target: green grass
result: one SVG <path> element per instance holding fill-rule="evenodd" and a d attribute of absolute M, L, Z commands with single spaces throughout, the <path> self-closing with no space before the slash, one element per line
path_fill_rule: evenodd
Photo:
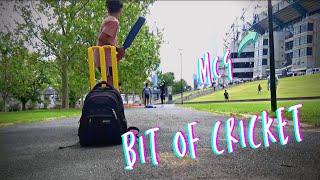
<path fill-rule="evenodd" d="M 183 92 L 183 96 L 185 97 L 198 92 L 202 90 L 193 90 L 195 91 L 191 91 Z M 181 97 L 181 93 L 176 93 L 178 94 L 175 94 L 172 96 L 173 100 L 180 99 Z"/>
<path fill-rule="evenodd" d="M 228 103 L 219 103 L 197 104 L 186 104 L 182 106 L 198 110 L 216 113 L 226 115 L 228 116 L 233 115 L 239 116 L 241 117 L 245 115 L 260 114 L 264 110 L 270 111 L 270 102 L 265 101 L 261 102 L 250 102 Z M 278 107 L 289 107 L 301 103 L 304 105 L 301 109 L 301 121 L 313 125 L 320 126 L 320 100 L 303 100 L 299 101 L 278 101 Z M 285 115 L 286 119 L 292 120 L 291 113 L 286 112 Z"/>
<path fill-rule="evenodd" d="M 0 112 L 0 126 L 2 126 L 20 123 L 27 123 L 36 122 L 54 119 L 65 118 L 79 116 L 82 110 L 78 109 L 53 109 L 51 110 L 33 110 L 29 111 L 11 112 Z"/>
<path fill-rule="evenodd" d="M 320 74 L 313 74 L 315 75 L 310 75 L 291 77 L 279 79 L 277 91 L 277 98 L 295 97 L 318 96 L 320 96 Z M 227 89 L 229 93 L 230 100 L 251 99 L 270 98 L 270 91 L 267 90 L 267 80 L 262 80 L 260 81 L 250 82 L 235 86 Z M 224 100 L 224 95 L 223 97 L 224 90 L 221 90 L 214 93 L 191 100 L 191 102 L 207 101 Z M 257 93 L 257 89 L 259 82 L 262 87 L 262 93 L 260 94 Z"/>

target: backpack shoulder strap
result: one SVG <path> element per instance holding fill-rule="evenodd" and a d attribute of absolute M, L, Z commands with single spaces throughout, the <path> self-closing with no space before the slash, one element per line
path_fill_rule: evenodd
<path fill-rule="evenodd" d="M 136 136 L 136 138 L 140 137 L 138 135 L 140 131 L 140 129 L 136 127 L 132 126 L 128 128 L 127 129 L 126 133 L 127 132 L 131 130 L 133 130 L 137 131 Z"/>
<path fill-rule="evenodd" d="M 140 130 L 140 129 L 136 127 L 132 126 L 131 125 L 128 129 L 127 127 L 127 132 L 131 130 L 134 130 L 138 132 L 139 134 Z"/>

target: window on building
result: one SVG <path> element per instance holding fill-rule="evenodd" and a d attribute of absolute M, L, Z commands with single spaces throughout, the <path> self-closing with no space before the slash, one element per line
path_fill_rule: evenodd
<path fill-rule="evenodd" d="M 233 58 L 238 58 L 238 53 L 231 53 L 230 57 Z"/>
<path fill-rule="evenodd" d="M 294 50 L 293 58 L 294 57 L 295 58 L 300 57 L 300 49 L 298 49 Z"/>
<path fill-rule="evenodd" d="M 300 43 L 301 45 L 306 44 L 307 40 L 307 36 L 302 36 L 300 39 Z"/>
<path fill-rule="evenodd" d="M 308 28 L 307 24 L 303 24 L 302 26 L 301 24 L 301 33 L 305 32 L 309 29 Z"/>
<path fill-rule="evenodd" d="M 308 56 L 312 56 L 312 47 L 307 47 L 307 53 L 306 51 L 307 55 Z"/>
<path fill-rule="evenodd" d="M 233 68 L 250 68 L 254 67 L 254 63 L 252 62 L 239 62 L 237 63 L 233 63 Z"/>
<path fill-rule="evenodd" d="M 286 53 L 285 56 L 285 60 L 288 61 L 292 60 L 293 56 L 293 54 L 291 51 L 290 53 Z"/>
<path fill-rule="evenodd" d="M 263 55 L 268 55 L 268 49 L 263 49 Z"/>
<path fill-rule="evenodd" d="M 245 53 L 241 53 L 240 58 L 253 58 L 254 56 L 254 52 L 243 52 Z"/>
<path fill-rule="evenodd" d="M 267 61 L 269 61 L 265 58 L 263 59 L 262 60 L 262 65 L 267 65 L 268 64 Z"/>
<path fill-rule="evenodd" d="M 312 35 L 307 35 L 307 43 L 312 43 L 313 37 Z"/>
<path fill-rule="evenodd" d="M 300 44 L 300 38 L 298 37 L 299 38 L 295 38 L 294 41 L 294 46 L 299 46 Z"/>
<path fill-rule="evenodd" d="M 238 56 L 238 53 L 231 53 L 230 57 L 233 58 L 253 58 L 254 56 L 254 52 L 243 52 L 239 55 L 241 56 Z"/>
<path fill-rule="evenodd" d="M 300 50 L 300 57 L 302 57 L 306 56 L 306 48 L 304 48 Z"/>
<path fill-rule="evenodd" d="M 263 39 L 263 45 L 268 45 L 268 39 Z"/>
<path fill-rule="evenodd" d="M 295 35 L 300 33 L 300 26 L 296 26 L 294 29 L 294 33 Z"/>
<path fill-rule="evenodd" d="M 313 23 L 308 23 L 308 31 L 313 31 Z"/>
<path fill-rule="evenodd" d="M 239 78 L 252 78 L 253 76 L 253 72 L 241 72 L 239 73 L 233 73 L 233 76 Z"/>
<path fill-rule="evenodd" d="M 285 50 L 288 51 L 286 50 L 291 50 L 293 47 L 293 41 L 288 41 L 290 42 L 286 42 L 285 45 Z"/>

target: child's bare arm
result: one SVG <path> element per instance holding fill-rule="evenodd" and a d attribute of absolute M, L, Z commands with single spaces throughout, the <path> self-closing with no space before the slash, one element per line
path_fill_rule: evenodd
<path fill-rule="evenodd" d="M 125 49 L 122 47 L 118 47 L 117 50 L 118 54 L 117 55 L 117 60 L 119 61 L 124 57 L 125 53 Z"/>

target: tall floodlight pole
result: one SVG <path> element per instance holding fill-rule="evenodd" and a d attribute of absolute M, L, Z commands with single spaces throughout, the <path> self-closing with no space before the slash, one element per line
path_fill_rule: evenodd
<path fill-rule="evenodd" d="M 180 53 L 180 57 L 181 69 L 181 79 L 180 84 L 181 82 L 180 86 L 181 84 L 181 104 L 183 104 L 183 90 L 182 75 L 182 50 L 184 49 L 178 49 Z"/>
<path fill-rule="evenodd" d="M 270 69 L 270 81 L 271 99 L 271 109 L 274 113 L 275 112 L 277 108 L 276 90 L 276 86 L 275 69 L 274 50 L 274 45 L 273 26 L 273 20 L 272 5 L 271 0 L 268 0 L 268 11 L 269 37 L 269 49 Z"/>

